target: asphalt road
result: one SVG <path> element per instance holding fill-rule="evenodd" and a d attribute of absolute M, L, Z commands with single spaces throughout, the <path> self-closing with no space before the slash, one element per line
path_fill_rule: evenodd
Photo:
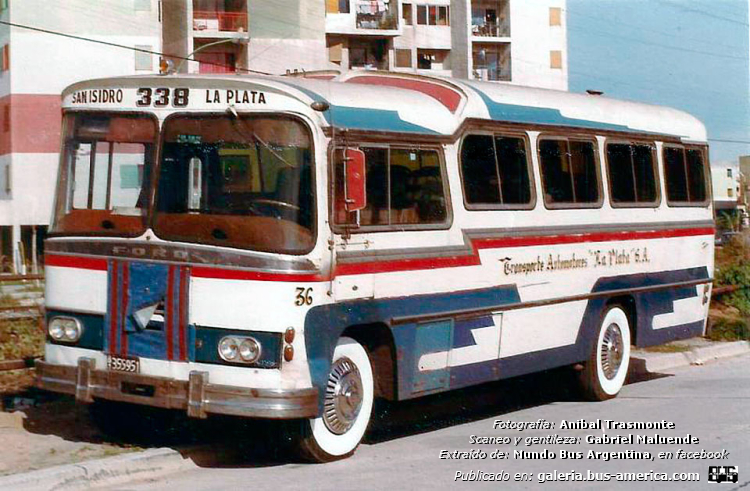
<path fill-rule="evenodd" d="M 569 373 L 560 371 L 501 382 L 439 396 L 382 407 L 368 442 L 362 445 L 351 459 L 323 465 L 300 464 L 251 438 L 252 427 L 240 430 L 227 421 L 229 438 L 249 442 L 241 444 L 221 443 L 228 457 L 218 466 L 211 464 L 185 473 L 117 486 L 118 490 L 190 489 L 195 490 L 240 489 L 466 489 L 532 489 L 548 487 L 560 489 L 733 489 L 750 487 L 750 354 L 702 366 L 695 366 L 629 383 L 615 400 L 599 403 L 578 402 L 567 388 Z M 640 473 L 699 473 L 699 482 L 600 482 L 538 482 L 556 471 L 574 479 L 576 471 L 585 477 L 621 472 Z M 675 429 L 652 430 L 644 429 L 560 429 L 561 422 L 583 419 L 628 422 L 667 422 L 675 424 Z M 619 444 L 586 443 L 586 436 L 642 435 L 685 438 L 688 434 L 697 438 L 699 443 Z M 709 465 L 737 465 L 738 483 L 718 486 L 708 482 Z M 508 472 L 508 482 L 483 482 L 455 481 L 456 473 L 473 471 L 492 473 Z M 541 419 L 555 424 L 554 429 L 493 429 L 495 421 L 535 422 Z M 649 452 L 653 457 L 605 460 L 587 456 L 591 452 Z M 525 444 L 525 438 L 551 436 L 580 438 L 580 444 Z M 486 459 L 439 459 L 441 451 L 486 451 Z M 729 452 L 725 459 L 677 458 L 678 449 L 690 452 Z M 510 444 L 472 444 L 470 435 L 512 438 Z M 515 451 L 555 452 L 555 459 L 514 458 Z M 584 453 L 581 459 L 561 459 L 560 450 Z M 494 450 L 509 453 L 506 459 L 491 459 Z M 531 481 L 515 481 L 516 473 L 528 473 Z M 673 458 L 659 458 L 659 452 L 673 452 Z M 517 446 L 514 437 L 523 438 Z"/>

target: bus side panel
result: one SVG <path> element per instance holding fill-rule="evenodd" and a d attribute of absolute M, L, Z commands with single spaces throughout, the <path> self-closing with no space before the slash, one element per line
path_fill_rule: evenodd
<path fill-rule="evenodd" d="M 635 333 L 639 347 L 699 335 L 703 329 L 705 307 L 701 305 L 703 286 L 668 287 L 671 283 L 710 280 L 707 266 L 677 270 L 616 276 L 601 278 L 595 283 L 582 315 L 556 316 L 561 320 L 560 329 L 567 332 L 567 324 L 574 324 L 577 334 L 570 344 L 544 349 L 509 352 L 509 356 L 502 356 L 500 331 L 513 329 L 522 334 L 525 328 L 535 339 L 543 334 L 529 332 L 527 315 L 509 315 L 527 311 L 509 311 L 507 320 L 502 320 L 503 315 L 480 315 L 474 318 L 449 321 L 449 311 L 495 307 L 501 312 L 503 305 L 518 303 L 520 299 L 515 285 L 460 292 L 344 302 L 316 307 L 309 312 L 305 322 L 306 342 L 313 384 L 318 387 L 325 386 L 335 343 L 346 327 L 355 326 L 363 330 L 372 324 L 391 325 L 391 320 L 396 317 L 446 313 L 446 320 L 419 324 L 415 323 L 391 326 L 396 351 L 398 399 L 407 399 L 442 391 L 525 374 L 584 361 L 588 358 L 603 313 L 612 298 L 633 298 L 635 307 Z M 467 348 L 475 348 L 477 361 L 459 362 L 458 352 Z M 636 289 L 644 287 L 665 288 L 638 293 Z M 551 307 L 563 311 L 568 303 Z M 555 325 L 546 324 L 543 328 L 556 329 Z M 450 349 L 445 348 L 450 339 Z"/>

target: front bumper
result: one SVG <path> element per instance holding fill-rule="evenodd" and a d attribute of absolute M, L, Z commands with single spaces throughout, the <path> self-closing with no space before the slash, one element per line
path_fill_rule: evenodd
<path fill-rule="evenodd" d="M 209 413 L 258 418 L 277 419 L 312 418 L 318 416 L 318 390 L 314 388 L 288 390 L 282 389 L 255 389 L 231 386 L 209 384 L 209 372 L 191 371 L 187 382 L 167 378 L 95 369 L 95 360 L 88 358 L 79 358 L 77 367 L 50 364 L 42 361 L 36 361 L 36 384 L 38 388 L 72 395 L 80 402 L 91 403 L 95 398 L 140 404 L 163 408 L 186 410 L 189 417 L 206 418 Z"/>

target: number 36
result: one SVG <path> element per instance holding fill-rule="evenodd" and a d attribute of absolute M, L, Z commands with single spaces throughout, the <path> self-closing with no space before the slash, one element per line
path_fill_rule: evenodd
<path fill-rule="evenodd" d="M 296 295 L 294 304 L 297 306 L 312 305 L 313 301 L 312 294 L 312 288 L 296 287 Z"/>

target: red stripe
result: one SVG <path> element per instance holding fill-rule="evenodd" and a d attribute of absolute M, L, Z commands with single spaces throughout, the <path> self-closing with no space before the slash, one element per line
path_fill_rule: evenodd
<path fill-rule="evenodd" d="M 45 257 L 45 265 L 48 266 L 65 267 L 83 269 L 107 271 L 107 260 L 103 259 L 77 256 L 67 256 L 47 254 Z"/>
<path fill-rule="evenodd" d="M 184 267 L 180 267 L 179 302 L 179 337 L 180 359 L 182 361 L 186 361 L 187 343 L 186 329 L 187 329 L 186 315 L 187 303 L 187 280 L 188 268 Z"/>
<path fill-rule="evenodd" d="M 120 325 L 121 333 L 121 342 L 120 351 L 123 356 L 126 356 L 128 348 L 127 343 L 127 333 L 125 327 L 126 327 L 129 298 L 129 263 L 122 263 L 123 268 L 122 281 L 122 302 L 120 306 L 120 311 L 121 321 Z"/>
<path fill-rule="evenodd" d="M 116 334 L 117 332 L 118 308 L 118 285 L 119 281 L 118 276 L 118 263 L 114 260 L 112 263 L 110 285 L 110 309 L 109 314 L 110 316 L 109 351 L 112 355 L 117 353 L 117 348 L 116 344 L 117 340 Z"/>
<path fill-rule="evenodd" d="M 302 282 L 309 282 L 326 281 L 329 279 L 319 274 L 285 274 L 258 272 L 206 267 L 194 267 L 191 272 L 192 277 L 219 279 L 251 280 L 262 281 Z"/>
<path fill-rule="evenodd" d="M 335 276 L 433 269 L 481 265 L 478 253 L 479 249 L 496 249 L 508 247 L 521 247 L 532 246 L 597 242 L 621 241 L 708 235 L 714 236 L 714 229 L 709 227 L 699 228 L 664 230 L 609 232 L 568 235 L 542 236 L 514 237 L 479 239 L 472 241 L 473 255 L 416 259 L 408 259 L 392 261 L 377 261 L 352 264 L 337 264 Z"/>
<path fill-rule="evenodd" d="M 173 357 L 173 325 L 172 327 L 173 309 L 174 275 L 175 266 L 169 266 L 168 273 L 167 294 L 165 300 L 165 306 L 164 310 L 167 341 L 167 359 L 172 361 Z"/>

